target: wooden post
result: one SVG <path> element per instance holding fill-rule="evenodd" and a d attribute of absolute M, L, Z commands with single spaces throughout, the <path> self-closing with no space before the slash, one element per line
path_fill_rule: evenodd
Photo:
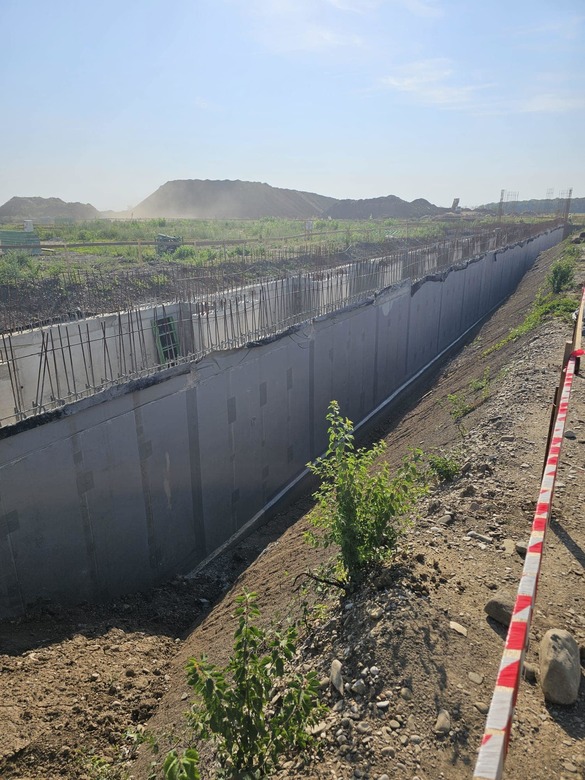
<path fill-rule="evenodd" d="M 580 350 L 582 347 L 582 340 L 583 318 L 585 302 L 585 295 L 582 295 L 581 302 L 579 307 L 578 314 L 576 321 L 573 341 L 574 343 L 574 350 Z M 580 358 L 577 356 L 575 366 L 575 373 L 578 374 L 580 367 Z"/>

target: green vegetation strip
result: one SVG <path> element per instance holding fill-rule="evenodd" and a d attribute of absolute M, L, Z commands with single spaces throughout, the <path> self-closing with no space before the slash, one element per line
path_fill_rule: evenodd
<path fill-rule="evenodd" d="M 571 291 L 575 283 L 575 276 L 576 264 L 581 255 L 580 247 L 566 242 L 559 258 L 554 262 L 548 275 L 545 288 L 540 290 L 531 308 L 522 323 L 514 328 L 501 340 L 483 352 L 481 356 L 486 357 L 531 331 L 544 321 L 555 316 L 570 323 L 572 314 L 578 305 L 579 300 L 577 292 Z"/>

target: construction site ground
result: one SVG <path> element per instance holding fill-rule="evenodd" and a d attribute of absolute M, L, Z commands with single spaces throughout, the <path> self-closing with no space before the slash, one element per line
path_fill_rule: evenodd
<path fill-rule="evenodd" d="M 464 467 L 456 481 L 432 488 L 393 562 L 356 595 L 342 601 L 338 592 L 299 591 L 296 575 L 316 569 L 332 552 L 309 548 L 303 537 L 312 500 L 305 497 L 192 578 L 181 578 L 149 592 L 125 597 L 108 604 L 67 607 L 41 603 L 24 618 L 0 623 L 0 777 L 8 779 L 148 780 L 171 744 L 181 744 L 190 694 L 184 669 L 188 657 L 205 653 L 214 662 L 225 663 L 232 647 L 234 599 L 244 588 L 257 593 L 264 625 L 299 618 L 302 636 L 296 666 L 315 671 L 323 681 L 322 698 L 329 707 L 318 729 L 319 755 L 288 756 L 275 777 L 323 780 L 395 778 L 399 780 L 457 780 L 471 777 L 502 652 L 506 628 L 486 616 L 483 605 L 501 588 L 515 594 L 523 564 L 515 543 L 528 540 L 542 470 L 553 392 L 558 382 L 565 340 L 571 336 L 571 324 L 557 320 L 545 322 L 524 336 L 484 357 L 484 352 L 501 341 L 526 316 L 559 250 L 543 253 L 516 292 L 474 335 L 474 340 L 427 378 L 370 437 L 387 439 L 389 463 L 396 466 L 411 447 L 455 457 Z M 583 649 L 585 637 L 585 378 L 575 378 L 561 462 L 527 660 L 537 664 L 539 639 L 550 628 L 569 629 Z M 585 691 L 582 683 L 578 703 L 565 708 L 546 704 L 537 681 L 522 680 L 505 776 L 517 780 L 584 777 L 585 767 Z M 342 699 L 327 683 L 332 659 L 341 660 L 343 677 L 351 686 L 361 678 L 360 694 L 348 690 Z M 435 734 L 437 715 L 442 708 L 449 713 L 450 729 L 443 737 Z M 213 757 L 203 746 L 203 778 L 214 777 Z M 474 407 L 457 422 L 456 406 Z M 582 263 L 576 281 L 585 281 Z M 492 541 L 472 538 L 470 530 Z M 465 630 L 453 630 L 452 620 Z"/>

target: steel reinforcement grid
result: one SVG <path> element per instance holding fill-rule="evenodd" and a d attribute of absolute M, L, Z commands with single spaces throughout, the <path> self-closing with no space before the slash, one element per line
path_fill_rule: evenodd
<path fill-rule="evenodd" d="M 192 266 L 169 263 L 155 268 L 143 267 L 109 273 L 96 270 L 71 270 L 49 278 L 24 280 L 0 285 L 0 333 L 12 333 L 58 322 L 129 310 L 143 305 L 202 300 L 221 292 L 251 284 L 259 284 L 290 275 L 290 271 L 284 270 L 276 276 L 258 275 L 248 263 L 228 263 Z M 448 268 L 456 257 L 464 260 L 487 251 L 513 244 L 562 225 L 557 219 L 545 222 L 512 224 L 449 240 L 436 241 L 427 245 L 385 253 L 378 260 L 403 266 L 405 276 L 415 269 L 421 258 L 432 251 L 436 256 L 436 270 Z M 343 252 L 316 252 L 308 246 L 299 253 L 290 256 L 290 247 L 283 260 L 281 249 L 266 260 L 278 266 L 282 262 L 301 267 L 304 272 L 325 272 L 329 269 L 361 260 L 355 256 L 359 248 L 350 246 Z"/>

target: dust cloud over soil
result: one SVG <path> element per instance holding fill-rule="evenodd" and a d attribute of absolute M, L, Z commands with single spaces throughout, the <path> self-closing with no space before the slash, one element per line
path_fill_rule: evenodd
<path fill-rule="evenodd" d="M 412 446 L 456 456 L 464 466 L 456 481 L 433 490 L 420 506 L 419 516 L 390 568 L 380 571 L 367 588 L 349 600 L 295 591 L 294 578 L 325 560 L 325 552 L 308 548 L 302 537 L 312 500 L 305 498 L 192 579 L 177 579 L 164 587 L 102 606 L 84 605 L 71 609 L 44 605 L 25 618 L 0 624 L 0 777 L 27 780 L 59 778 L 145 778 L 170 745 L 169 733 L 180 742 L 189 695 L 184 669 L 188 657 L 205 653 L 215 662 L 225 663 L 232 645 L 234 599 L 244 588 L 257 592 L 264 623 L 299 617 L 316 601 L 324 605 L 310 616 L 296 662 L 300 668 L 316 670 L 324 681 L 321 695 L 330 708 L 319 729 L 320 757 L 293 757 L 278 771 L 277 778 L 339 779 L 388 777 L 407 780 L 460 779 L 471 777 L 502 652 L 505 629 L 484 614 L 484 603 L 501 587 L 515 594 L 523 562 L 515 546 L 528 539 L 542 468 L 552 395 L 557 384 L 565 339 L 570 336 L 570 325 L 550 321 L 487 357 L 481 355 L 523 320 L 559 248 L 542 254 L 517 291 L 478 332 L 474 341 L 427 380 L 373 436 L 388 439 L 388 460 L 395 466 Z M 540 637 L 551 627 L 569 629 L 582 647 L 585 643 L 585 468 L 585 380 L 579 375 L 574 382 L 567 426 L 576 436 L 565 440 L 527 661 L 535 663 Z M 537 684 L 522 681 L 505 776 L 518 780 L 581 777 L 584 769 L 585 704 L 583 686 L 578 702 L 570 708 L 547 705 Z M 326 683 L 332 659 L 339 658 L 346 683 L 364 682 L 342 699 Z M 156 736 L 161 753 L 155 757 L 147 744 L 139 746 L 141 728 Z M 458 424 L 454 419 L 452 396 L 474 407 Z M 445 735 L 435 734 L 439 710 L 446 710 L 449 720 Z"/>

